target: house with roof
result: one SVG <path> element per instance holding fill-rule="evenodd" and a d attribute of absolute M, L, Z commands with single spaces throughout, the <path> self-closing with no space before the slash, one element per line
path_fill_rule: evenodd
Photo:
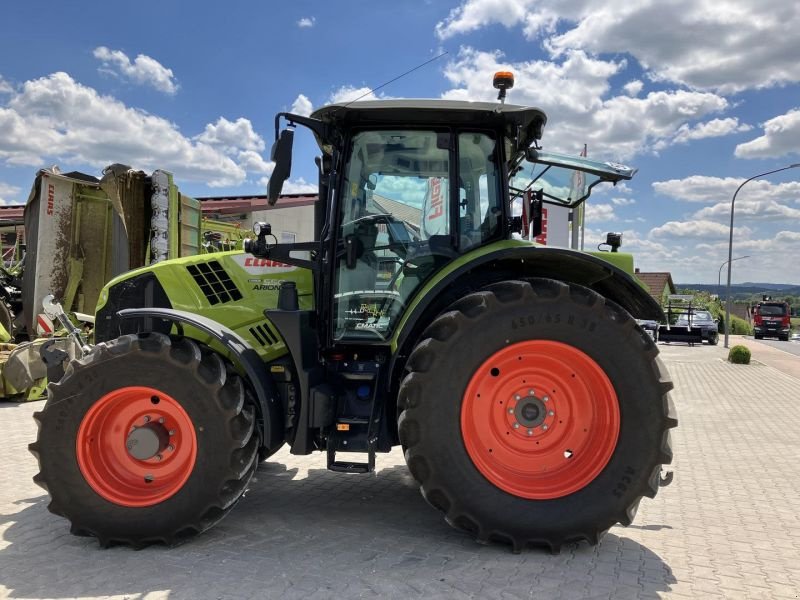
<path fill-rule="evenodd" d="M 635 272 L 636 277 L 646 286 L 650 294 L 661 307 L 666 306 L 669 295 L 677 293 L 670 272 L 642 272 L 636 267 Z"/>

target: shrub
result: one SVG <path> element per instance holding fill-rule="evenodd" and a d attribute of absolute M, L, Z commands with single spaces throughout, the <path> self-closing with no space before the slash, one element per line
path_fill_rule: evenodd
<path fill-rule="evenodd" d="M 731 314 L 731 325 L 730 334 L 735 335 L 752 335 L 753 331 L 751 326 L 744 320 Z"/>
<path fill-rule="evenodd" d="M 745 346 L 741 345 L 736 345 L 731 348 L 729 352 L 728 359 L 731 363 L 738 364 L 749 364 L 751 357 L 751 353 L 749 349 Z"/>

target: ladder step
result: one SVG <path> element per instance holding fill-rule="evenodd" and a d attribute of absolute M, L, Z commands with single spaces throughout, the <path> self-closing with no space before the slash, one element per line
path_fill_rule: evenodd
<path fill-rule="evenodd" d="M 329 470 L 337 472 L 354 473 L 365 474 L 371 472 L 370 465 L 367 463 L 363 463 L 340 461 L 334 461 L 327 466 Z"/>

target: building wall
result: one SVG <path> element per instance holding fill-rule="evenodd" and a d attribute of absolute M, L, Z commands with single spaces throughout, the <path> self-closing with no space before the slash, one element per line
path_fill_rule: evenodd
<path fill-rule="evenodd" d="M 313 241 L 314 237 L 313 227 L 314 211 L 313 205 L 280 208 L 279 206 L 268 210 L 256 211 L 249 214 L 243 222 L 243 226 L 251 229 L 254 223 L 259 221 L 269 223 L 272 227 L 272 232 L 277 238 L 279 242 L 286 243 L 294 241 L 299 242 Z M 289 239 L 291 234 L 295 234 L 295 240 Z M 284 238 L 281 234 L 287 234 Z"/>

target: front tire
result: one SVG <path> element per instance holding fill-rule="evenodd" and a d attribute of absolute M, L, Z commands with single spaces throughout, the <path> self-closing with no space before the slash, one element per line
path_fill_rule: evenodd
<path fill-rule="evenodd" d="M 40 471 L 33 479 L 52 495 L 49 511 L 71 520 L 73 533 L 94 535 L 103 546 L 119 542 L 139 547 L 153 542 L 174 543 L 209 528 L 223 517 L 241 497 L 256 468 L 258 436 L 254 434 L 255 409 L 245 401 L 244 382 L 220 356 L 187 338 L 173 338 L 157 333 L 127 335 L 97 346 L 90 355 L 71 363 L 60 383 L 50 384 L 45 409 L 34 415 L 39 425 L 39 436 L 29 448 L 38 459 Z"/>
<path fill-rule="evenodd" d="M 677 424 L 667 392 L 672 388 L 653 341 L 623 309 L 585 288 L 546 279 L 499 283 L 457 301 L 428 327 L 408 359 L 408 374 L 401 384 L 399 432 L 408 465 L 427 501 L 444 513 L 449 524 L 468 531 L 480 541 L 507 541 L 517 550 L 529 545 L 547 546 L 556 552 L 565 543 L 584 539 L 594 544 L 614 523 L 630 524 L 643 494 L 652 498 L 657 492 L 661 465 L 671 461 L 668 430 Z"/>

